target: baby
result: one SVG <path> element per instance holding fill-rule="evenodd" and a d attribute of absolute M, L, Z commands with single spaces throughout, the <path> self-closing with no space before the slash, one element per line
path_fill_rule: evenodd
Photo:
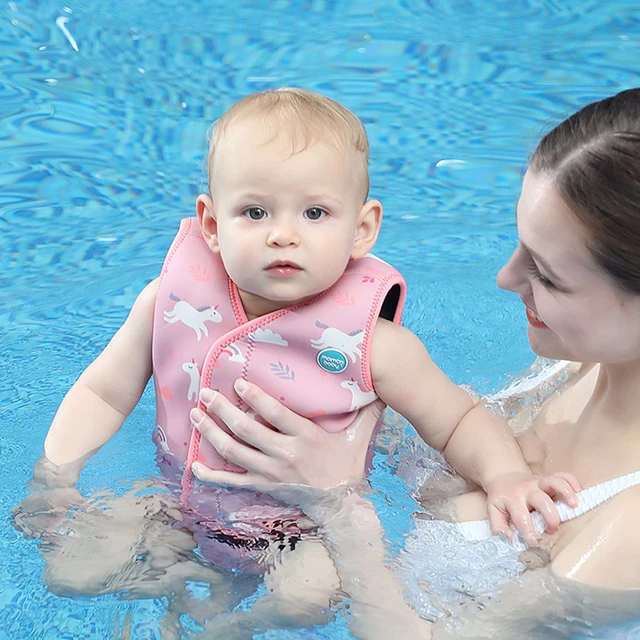
<path fill-rule="evenodd" d="M 253 94 L 234 105 L 214 126 L 208 160 L 209 192 L 196 198 L 196 218 L 184 219 L 169 251 L 160 276 L 141 293 L 124 325 L 71 389 L 55 417 L 44 448 L 53 460 L 81 458 L 104 443 L 118 430 L 139 399 L 151 374 L 154 378 L 157 402 L 156 439 L 162 472 L 181 484 L 181 505 L 205 557 L 225 567 L 267 572 L 268 592 L 251 610 L 267 628 L 286 615 L 292 625 L 308 625 L 321 620 L 320 612 L 340 590 L 330 558 L 302 514 L 289 511 L 270 498 L 243 491 L 231 492 L 198 483 L 192 472 L 193 463 L 234 470 L 191 426 L 190 410 L 197 406 L 200 388 L 221 392 L 245 409 L 233 386 L 238 379 L 254 382 L 299 414 L 309 417 L 331 432 L 349 428 L 360 409 L 378 398 L 406 417 L 425 441 L 442 452 L 459 473 L 487 490 L 490 516 L 495 530 L 506 530 L 509 517 L 521 529 L 530 509 L 540 509 L 551 527 L 557 521 L 550 494 L 575 503 L 574 489 L 564 478 L 532 476 L 508 427 L 445 376 L 431 359 L 421 342 L 400 324 L 406 288 L 400 273 L 370 253 L 381 227 L 382 204 L 368 198 L 368 139 L 362 123 L 345 107 L 319 94 L 297 88 Z M 86 422 L 92 430 L 73 427 Z"/>

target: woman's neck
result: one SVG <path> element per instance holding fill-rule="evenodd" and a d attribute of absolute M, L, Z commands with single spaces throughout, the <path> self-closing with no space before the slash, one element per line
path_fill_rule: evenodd
<path fill-rule="evenodd" d="M 602 417 L 606 417 L 611 423 L 621 426 L 637 427 L 640 422 L 640 361 L 614 364 L 600 364 L 595 388 L 586 408 Z"/>

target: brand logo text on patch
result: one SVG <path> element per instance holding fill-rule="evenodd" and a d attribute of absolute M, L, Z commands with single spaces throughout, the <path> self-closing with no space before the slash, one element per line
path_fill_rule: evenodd
<path fill-rule="evenodd" d="M 318 353 L 316 359 L 319 366 L 324 370 L 330 373 L 341 373 L 347 368 L 348 364 L 347 356 L 342 352 L 334 348 L 325 348 Z"/>

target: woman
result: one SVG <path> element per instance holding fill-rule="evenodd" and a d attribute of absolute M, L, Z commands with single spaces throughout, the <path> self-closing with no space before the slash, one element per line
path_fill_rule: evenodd
<path fill-rule="evenodd" d="M 546 135 L 532 156 L 517 207 L 519 246 L 497 276 L 498 286 L 520 295 L 529 322 L 528 335 L 532 351 L 541 356 L 580 363 L 558 393 L 549 397 L 519 440 L 526 459 L 535 473 L 547 474 L 562 470 L 574 474 L 585 488 L 640 470 L 640 269 L 640 89 L 633 89 L 585 107 Z M 363 475 L 364 459 L 353 456 L 353 438 L 370 438 L 379 407 L 363 417 L 355 434 L 328 435 L 310 422 L 294 415 L 252 385 L 241 394 L 246 403 L 279 431 L 270 430 L 240 413 L 219 394 L 208 407 L 208 414 L 221 418 L 244 444 L 230 437 L 207 416 L 196 426 L 223 456 L 247 469 L 244 475 L 209 470 L 199 465 L 194 471 L 202 481 L 277 491 L 276 483 L 296 483 L 324 489 Z M 346 590 L 353 599 L 354 623 L 363 637 L 376 637 L 376 628 L 389 628 L 390 613 L 416 637 L 429 637 L 430 630 L 405 606 L 385 569 L 380 526 L 369 503 L 346 489 L 319 503 L 313 492 L 290 489 L 290 501 L 297 502 L 322 525 Z M 640 517 L 640 487 L 632 486 L 581 516 L 561 525 L 556 533 L 542 535 L 541 544 L 548 552 L 553 574 L 584 585 L 614 589 L 640 589 L 640 547 L 635 543 Z M 455 511 L 460 520 L 482 518 L 483 496 L 475 494 L 457 502 Z M 315 461 L 335 460 L 330 469 Z M 278 495 L 287 499 L 287 491 L 280 489 Z M 385 588 L 384 599 L 377 596 Z"/>

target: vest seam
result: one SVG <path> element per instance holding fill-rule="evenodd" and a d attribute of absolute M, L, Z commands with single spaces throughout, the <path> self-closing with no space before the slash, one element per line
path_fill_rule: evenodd
<path fill-rule="evenodd" d="M 374 297 L 365 329 L 365 333 L 363 343 L 363 355 L 361 359 L 361 375 L 368 389 L 375 392 L 371 371 L 371 344 L 376 323 L 380 312 L 382 296 L 388 294 L 390 288 L 389 284 L 399 284 L 401 288 L 401 293 L 393 320 L 394 323 L 400 324 L 402 313 L 398 314 L 397 308 L 401 308 L 405 295 L 404 294 L 403 280 L 399 272 L 395 271 L 386 275 L 380 284 Z"/>

